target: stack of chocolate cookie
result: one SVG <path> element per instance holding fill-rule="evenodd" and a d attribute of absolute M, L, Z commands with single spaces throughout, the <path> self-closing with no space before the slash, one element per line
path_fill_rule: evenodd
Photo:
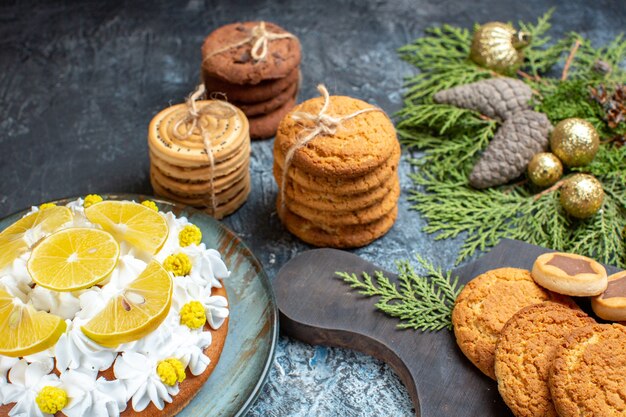
<path fill-rule="evenodd" d="M 202 64 L 201 73 L 203 81 L 209 94 L 220 94 L 243 111 L 249 119 L 250 135 L 253 139 L 262 139 L 274 136 L 281 119 L 294 107 L 299 86 L 301 53 L 300 43 L 296 37 L 275 24 L 264 22 L 245 22 L 226 25 L 214 31 L 206 38 L 202 47 Z"/>
<path fill-rule="evenodd" d="M 322 131 L 315 119 L 322 110 L 324 99 L 320 98 L 309 100 L 296 107 L 280 124 L 274 144 L 274 176 L 279 188 L 277 203 L 278 214 L 289 231 L 304 241 L 314 245 L 344 248 L 364 246 L 385 234 L 394 224 L 397 214 L 397 206 L 400 190 L 397 168 L 400 156 L 400 148 L 393 125 L 385 113 L 365 102 L 348 97 L 333 96 L 325 98 L 329 101 L 325 115 L 341 122 L 329 128 L 335 132 Z M 286 160 L 286 154 L 294 154 L 290 160 Z M 308 143 L 302 144 L 303 139 L 309 139 Z"/>
<path fill-rule="evenodd" d="M 211 215 L 219 219 L 233 212 L 245 202 L 250 190 L 249 168 L 250 144 L 247 118 L 241 111 L 231 104 L 221 101 L 208 100 L 195 102 L 196 110 L 190 113 L 189 104 L 174 105 L 162 111 L 154 117 L 149 126 L 148 139 L 151 164 L 151 183 L 156 194 L 185 204 L 203 208 Z"/>

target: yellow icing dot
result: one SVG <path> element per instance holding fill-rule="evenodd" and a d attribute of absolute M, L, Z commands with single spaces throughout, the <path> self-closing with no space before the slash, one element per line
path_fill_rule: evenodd
<path fill-rule="evenodd" d="M 153 210 L 158 212 L 159 211 L 158 207 L 155 202 L 154 202 L 150 200 L 146 200 L 141 203 L 141 204 Z"/>
<path fill-rule="evenodd" d="M 41 411 L 50 414 L 54 414 L 63 409 L 67 404 L 68 400 L 67 393 L 63 389 L 51 386 L 45 386 L 38 394 L 35 400 Z"/>
<path fill-rule="evenodd" d="M 196 301 L 191 301 L 183 306 L 180 312 L 180 323 L 187 326 L 192 329 L 202 328 L 206 322 L 206 317 L 205 310 L 203 306 L 200 302 Z"/>
<path fill-rule="evenodd" d="M 160 361 L 157 365 L 157 373 L 163 383 L 170 386 L 174 386 L 178 382 L 183 382 L 186 378 L 185 370 L 183 364 L 179 360 L 174 358 L 164 360 Z"/>
<path fill-rule="evenodd" d="M 103 201 L 103 199 L 100 195 L 94 194 L 90 194 L 85 197 L 84 202 L 83 204 L 84 208 L 90 207 L 90 206 L 99 202 Z"/>
<path fill-rule="evenodd" d="M 44 203 L 39 206 L 40 211 L 41 210 L 44 210 L 48 208 L 54 207 L 57 205 L 54 203 Z"/>
<path fill-rule="evenodd" d="M 163 263 L 163 267 L 168 271 L 173 273 L 175 277 L 176 276 L 185 276 L 189 274 L 192 268 L 191 262 L 189 258 L 186 254 L 182 253 L 177 254 L 173 254 L 167 257 Z"/>
<path fill-rule="evenodd" d="M 182 229 L 179 234 L 179 241 L 180 245 L 184 247 L 188 246 L 192 244 L 196 244 L 196 245 L 200 244 L 202 237 L 202 233 L 200 229 L 196 226 L 192 224 L 189 224 Z"/>

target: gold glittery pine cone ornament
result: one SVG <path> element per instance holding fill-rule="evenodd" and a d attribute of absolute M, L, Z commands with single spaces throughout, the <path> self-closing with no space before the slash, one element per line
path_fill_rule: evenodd
<path fill-rule="evenodd" d="M 528 177 L 533 184 L 540 187 L 547 187 L 556 183 L 563 176 L 563 166 L 561 162 L 554 154 L 547 152 L 541 152 L 534 155 L 528 165 L 527 172 Z"/>
<path fill-rule="evenodd" d="M 498 22 L 489 22 L 478 27 L 474 33 L 471 46 L 470 59 L 480 66 L 502 74 L 509 74 L 515 72 L 521 65 L 524 59 L 523 50 L 530 42 L 530 35 L 524 32 L 518 31 L 509 24 Z"/>
<path fill-rule="evenodd" d="M 598 212 L 602 205 L 604 197 L 604 193 L 602 185 L 594 176 L 587 174 L 575 174 L 564 182 L 561 188 L 560 202 L 565 211 L 572 216 L 581 219 L 587 218 L 592 216 Z"/>
<path fill-rule="evenodd" d="M 593 125 L 584 119 L 576 118 L 569 118 L 561 121 L 557 124 L 552 132 L 550 139 L 550 146 L 552 151 L 563 163 L 569 167 L 577 167 L 587 165 L 594 159 L 599 147 L 599 136 Z"/>

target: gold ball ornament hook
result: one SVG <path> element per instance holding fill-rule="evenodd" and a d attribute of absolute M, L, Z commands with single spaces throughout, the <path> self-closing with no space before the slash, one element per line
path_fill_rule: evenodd
<path fill-rule="evenodd" d="M 587 165 L 594 159 L 599 147 L 599 136 L 593 125 L 584 119 L 576 118 L 569 118 L 561 121 L 557 124 L 551 134 L 550 141 L 550 146 L 552 151 L 563 163 L 569 167 L 575 167 Z"/>
<path fill-rule="evenodd" d="M 604 199 L 604 192 L 601 183 L 594 176 L 587 174 L 575 174 L 564 182 L 560 191 L 560 202 L 565 211 L 574 218 L 584 219 L 590 217 L 597 213 L 601 207 Z"/>
<path fill-rule="evenodd" d="M 522 49 L 530 43 L 530 35 L 524 32 L 518 31 L 509 24 L 498 22 L 490 22 L 482 25 L 477 28 L 473 36 L 470 53 L 470 59 L 482 67 L 504 74 L 509 74 L 515 72 L 522 64 L 524 57 Z"/>
<path fill-rule="evenodd" d="M 534 155 L 527 167 L 527 173 L 528 177 L 533 184 L 540 187 L 547 187 L 556 183 L 563 176 L 563 166 L 561 162 L 554 154 L 547 152 L 541 152 Z"/>

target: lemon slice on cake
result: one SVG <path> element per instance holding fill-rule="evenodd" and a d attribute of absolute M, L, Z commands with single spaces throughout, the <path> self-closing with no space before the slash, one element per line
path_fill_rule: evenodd
<path fill-rule="evenodd" d="M 105 230 L 112 234 L 120 241 L 125 241 L 138 248 L 151 254 L 155 254 L 162 246 L 168 237 L 168 227 L 165 218 L 157 212 L 147 206 L 127 201 L 102 201 L 85 209 L 85 214 L 89 221 L 99 225 Z"/>
<path fill-rule="evenodd" d="M 17 298 L 13 297 L 1 287 L 0 289 L 0 355 L 19 357 L 34 354 L 53 346 L 66 329 L 66 322 L 58 316 L 42 311 L 37 311 L 30 305 L 24 304 Z"/>
<path fill-rule="evenodd" d="M 121 344 L 137 340 L 152 332 L 164 321 L 170 310 L 173 286 L 172 278 L 159 262 L 154 260 L 149 263 L 144 271 L 117 296 L 110 300 L 103 310 L 97 314 L 81 328 L 85 335 L 100 345 L 113 348 Z"/>
<path fill-rule="evenodd" d="M 7 266 L 15 259 L 25 252 L 42 237 L 55 231 L 72 220 L 72 214 L 70 209 L 66 207 L 52 206 L 30 214 L 20 219 L 8 227 L 0 233 L 0 270 Z"/>
<path fill-rule="evenodd" d="M 44 239 L 38 244 L 33 249 L 27 265 L 29 273 L 36 284 L 54 291 L 75 291 L 91 287 L 105 279 L 116 266 L 120 251 L 119 245 L 112 235 L 102 230 L 87 228 L 69 228 L 54 233 Z"/>

